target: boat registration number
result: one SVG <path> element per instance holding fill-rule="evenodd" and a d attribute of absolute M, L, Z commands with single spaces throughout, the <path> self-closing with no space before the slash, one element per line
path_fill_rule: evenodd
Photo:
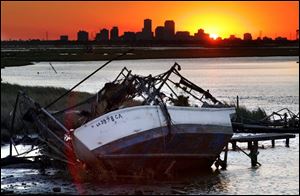
<path fill-rule="evenodd" d="M 111 123 L 118 123 L 116 122 L 124 117 L 120 114 L 116 114 L 114 115 L 107 116 L 107 117 L 100 120 L 95 124 L 98 128 L 99 126 Z M 94 125 L 92 125 L 92 128 L 94 128 Z"/>

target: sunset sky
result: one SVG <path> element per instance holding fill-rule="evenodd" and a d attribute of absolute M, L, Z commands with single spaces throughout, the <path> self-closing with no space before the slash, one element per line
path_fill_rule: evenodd
<path fill-rule="evenodd" d="M 157 1 L 153 2 L 120 2 L 116 1 L 112 2 L 106 2 L 72 1 L 66 2 L 62 1 L 58 2 L 40 1 L 1 1 L 1 40 L 16 39 L 45 39 L 47 31 L 49 39 L 59 39 L 59 36 L 64 34 L 69 35 L 69 39 L 76 39 L 77 32 L 81 29 L 90 32 L 93 36 L 103 28 L 111 29 L 112 26 L 118 26 L 121 35 L 125 31 L 141 31 L 143 24 L 143 20 L 147 18 L 152 19 L 152 30 L 154 31 L 157 26 L 163 26 L 165 20 L 175 20 L 175 31 L 190 31 L 192 35 L 200 28 L 203 28 L 207 33 L 216 34 L 224 38 L 229 37 L 232 33 L 238 37 L 242 37 L 244 33 L 249 32 L 255 38 L 260 35 L 271 37 L 283 36 L 289 39 L 295 39 L 296 31 L 299 27 L 299 1 L 267 1 L 239 2 L 235 1 L 219 2 L 215 1 L 211 2 L 206 1 L 198 2 L 193 1 L 189 2 L 175 2 L 169 1 L 161 2 Z"/>

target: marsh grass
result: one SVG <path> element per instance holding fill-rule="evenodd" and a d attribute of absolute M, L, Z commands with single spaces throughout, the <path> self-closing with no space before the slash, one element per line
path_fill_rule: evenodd
<path fill-rule="evenodd" d="M 49 104 L 55 99 L 67 91 L 68 90 L 63 88 L 47 87 L 32 87 L 16 85 L 16 84 L 1 83 L 1 141 L 7 141 L 11 124 L 12 117 L 12 113 L 16 101 L 17 93 L 21 90 L 37 102 L 43 107 Z M 73 92 L 69 95 L 68 95 L 49 108 L 49 110 L 60 110 L 69 106 L 77 103 L 93 95 L 82 92 Z M 19 110 L 21 105 L 17 105 L 19 108 L 17 108 L 16 123 L 14 127 L 15 133 L 19 133 L 23 130 L 23 125 L 20 119 L 20 112 Z"/>
<path fill-rule="evenodd" d="M 250 110 L 248 109 L 244 106 L 240 106 L 237 110 L 237 112 L 239 119 L 237 119 L 241 122 L 246 123 L 254 123 L 259 121 L 266 117 L 267 115 L 264 109 L 263 109 L 259 107 L 258 108 L 254 110 Z"/>
<path fill-rule="evenodd" d="M 247 107 L 243 105 L 239 105 L 239 107 L 237 107 L 236 103 L 232 102 L 230 103 L 226 103 L 225 101 L 225 105 L 236 108 L 236 111 L 235 118 L 232 120 L 236 122 L 247 123 L 253 123 L 257 122 L 261 120 L 267 116 L 267 114 L 263 108 L 259 107 L 253 110 L 248 109 Z"/>

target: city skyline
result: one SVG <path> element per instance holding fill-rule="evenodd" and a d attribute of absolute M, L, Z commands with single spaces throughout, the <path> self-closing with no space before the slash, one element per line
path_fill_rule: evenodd
<path fill-rule="evenodd" d="M 232 40 L 230 41 L 239 40 L 249 41 L 256 40 L 262 40 L 266 41 L 275 40 L 289 40 L 287 37 L 283 37 L 279 36 L 272 39 L 271 37 L 263 36 L 261 35 L 255 38 L 251 33 L 245 32 L 241 38 L 232 33 L 229 37 L 222 38 L 215 34 L 210 34 L 206 32 L 203 28 L 198 29 L 196 33 L 192 34 L 188 31 L 176 31 L 176 25 L 175 21 L 171 20 L 166 20 L 163 26 L 157 26 L 152 32 L 152 20 L 148 18 L 144 20 L 144 26 L 140 30 L 136 32 L 130 31 L 123 31 L 124 33 L 120 36 L 118 26 L 113 26 L 111 29 L 107 28 L 103 28 L 99 30 L 99 32 L 94 35 L 90 35 L 90 32 L 81 29 L 77 31 L 77 35 L 75 39 L 70 40 L 68 34 L 62 34 L 57 38 L 52 40 L 48 39 L 48 32 L 46 32 L 46 39 L 29 39 L 28 41 L 33 40 L 37 40 L 54 41 L 58 40 L 63 41 L 77 41 L 82 42 L 91 41 L 104 42 L 111 41 L 116 42 L 149 41 L 200 41 L 209 43 L 215 40 Z M 297 28 L 295 38 L 290 40 L 294 40 L 299 39 L 299 31 Z M 26 41 L 28 40 L 21 40 Z"/>
<path fill-rule="evenodd" d="M 152 20 L 148 18 L 144 20 L 144 26 L 138 32 L 124 31 L 124 35 L 119 35 L 119 30 L 117 26 L 115 26 L 110 29 L 106 28 L 100 29 L 98 33 L 93 37 L 86 31 L 82 29 L 77 32 L 77 37 L 76 41 L 96 41 L 100 42 L 115 41 L 173 41 L 199 41 L 210 42 L 216 40 L 242 40 L 246 41 L 259 40 L 273 40 L 272 38 L 265 36 L 253 37 L 251 33 L 245 32 L 242 37 L 238 37 L 233 34 L 226 38 L 222 38 L 214 34 L 205 33 L 205 29 L 199 29 L 196 33 L 192 34 L 188 31 L 176 31 L 176 25 L 175 21 L 171 20 L 166 20 L 163 26 L 158 26 L 154 28 L 155 30 L 152 31 Z M 71 41 L 68 39 L 68 35 L 60 35 L 60 41 Z M 273 39 L 276 40 L 288 40 L 288 38 L 279 36 Z M 299 31 L 297 28 L 295 39 L 291 39 L 294 40 L 299 39 Z"/>
<path fill-rule="evenodd" d="M 253 39 L 266 36 L 274 39 L 281 36 L 290 39 L 295 39 L 299 21 L 299 2 L 190 2 L 15 2 L 1 1 L 1 40 L 18 39 L 29 40 L 27 39 L 57 40 L 60 35 L 68 35 L 70 40 L 76 40 L 78 30 L 82 29 L 88 31 L 93 40 L 102 28 L 110 29 L 113 27 L 118 27 L 119 35 L 123 35 L 126 32 L 144 32 L 141 28 L 144 19 L 149 18 L 152 20 L 152 31 L 155 35 L 155 27 L 164 26 L 165 20 L 173 20 L 176 24 L 175 31 L 189 31 L 192 36 L 200 29 L 204 29 L 206 33 L 223 38 L 227 38 L 231 35 L 238 37 L 243 38 L 244 33 L 250 33 Z M 69 9 L 64 9 L 67 5 Z"/>

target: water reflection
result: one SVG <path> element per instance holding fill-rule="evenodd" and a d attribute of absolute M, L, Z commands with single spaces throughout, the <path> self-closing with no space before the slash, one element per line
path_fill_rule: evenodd
<path fill-rule="evenodd" d="M 286 106 L 294 112 L 299 112 L 299 70 L 298 57 L 248 57 L 246 58 L 184 59 L 165 59 L 116 61 L 82 85 L 78 90 L 94 92 L 102 87 L 104 83 L 114 78 L 123 66 L 127 66 L 136 73 L 144 75 L 161 73 L 169 68 L 176 60 L 182 67 L 182 74 L 203 88 L 208 90 L 220 100 L 229 101 L 235 101 L 236 95 L 240 96 L 240 104 L 245 105 L 251 109 L 260 106 L 270 113 Z M 286 148 L 284 141 L 276 141 L 276 147 L 271 149 L 271 142 L 267 141 L 258 144 L 264 145 L 265 149 L 259 149 L 258 161 L 263 165 L 257 169 L 252 169 L 249 158 L 239 152 L 230 151 L 228 155 L 228 169 L 219 173 L 213 172 L 208 175 L 200 175 L 189 180 L 171 182 L 144 184 L 126 184 L 106 185 L 84 184 L 88 193 L 93 194 L 105 193 L 110 194 L 134 193 L 137 189 L 149 194 L 158 193 L 180 194 L 180 191 L 187 194 L 294 194 L 299 195 L 299 135 L 295 139 L 291 139 L 290 148 Z M 69 88 L 105 62 L 51 62 L 59 74 L 55 74 L 47 62 L 38 63 L 31 66 L 6 68 L 1 70 L 1 76 L 4 82 L 16 83 L 24 85 L 56 86 Z M 35 173 L 35 170 L 1 169 L 1 177 L 13 175 L 31 183 L 33 179 L 39 182 L 40 190 L 35 186 L 31 186 L 28 192 L 35 193 L 53 192 L 51 187 L 64 184 L 61 189 L 63 193 L 78 194 L 72 182 L 55 179 L 50 180 L 42 177 Z M 1 178 L 1 187 L 8 186 L 13 181 Z M 7 146 L 1 146 L 1 157 L 5 156 L 5 151 L 8 152 Z"/>
<path fill-rule="evenodd" d="M 19 144 L 21 145 L 16 145 L 15 148 L 13 146 L 12 151 L 12 155 L 14 156 L 20 154 L 24 154 L 20 156 L 35 156 L 40 155 L 39 150 L 36 146 L 29 145 L 25 145 Z M 10 146 L 8 145 L 2 145 L 1 148 L 1 158 L 7 157 L 9 154 L 9 150 Z M 25 153 L 28 152 L 30 153 Z M 31 151 L 32 150 L 34 151 Z"/>
<path fill-rule="evenodd" d="M 259 148 L 259 152 L 258 159 L 262 166 L 256 169 L 251 168 L 251 164 L 249 158 L 239 151 L 229 151 L 228 156 L 228 165 L 227 170 L 221 170 L 219 174 L 214 168 L 206 173 L 199 174 L 189 177 L 169 181 L 153 181 L 147 182 L 137 181 L 133 182 L 127 181 L 120 183 L 113 183 L 109 184 L 105 183 L 81 183 L 85 194 L 134 194 L 142 192 L 144 194 L 255 194 L 294 194 L 298 195 L 299 191 L 299 135 L 290 141 L 290 148 L 285 148 L 285 140 L 277 140 L 275 148 L 271 148 L 271 141 L 260 142 L 258 146 L 265 145 L 264 149 Z M 39 174 L 38 169 L 7 169 L 1 168 L 1 187 L 15 190 L 15 194 L 22 193 L 53 193 L 52 188 L 59 186 L 62 190 L 61 192 L 67 194 L 80 194 L 71 180 L 67 180 L 61 177 L 54 177 L 57 170 L 47 169 L 45 176 Z M 29 187 L 25 190 L 18 186 L 24 186 L 18 182 L 24 182 Z M 246 150 L 247 145 L 241 147 Z M 17 183 L 15 179 L 18 179 Z M 38 183 L 38 186 L 34 185 Z"/>
<path fill-rule="evenodd" d="M 79 86 L 75 90 L 94 93 L 103 87 L 104 83 L 113 80 L 124 66 L 133 70 L 133 73 L 144 75 L 155 75 L 167 70 L 173 65 L 176 60 L 182 67 L 181 74 L 204 89 L 209 89 L 214 96 L 223 101 L 230 102 L 235 102 L 238 95 L 242 104 L 251 109 L 255 109 L 259 106 L 263 107 L 267 112 L 272 112 L 287 107 L 295 112 L 298 111 L 299 101 L 299 65 L 295 61 L 299 61 L 298 57 L 241 57 L 237 58 L 204 58 L 182 59 L 167 59 L 123 60 L 113 62 Z M 1 70 L 2 82 L 6 82 L 32 86 L 52 86 L 70 88 L 80 81 L 106 61 L 88 61 L 86 62 L 51 62 L 57 71 L 57 74 L 53 71 L 48 62 L 41 62 L 30 66 L 10 67 Z"/>

